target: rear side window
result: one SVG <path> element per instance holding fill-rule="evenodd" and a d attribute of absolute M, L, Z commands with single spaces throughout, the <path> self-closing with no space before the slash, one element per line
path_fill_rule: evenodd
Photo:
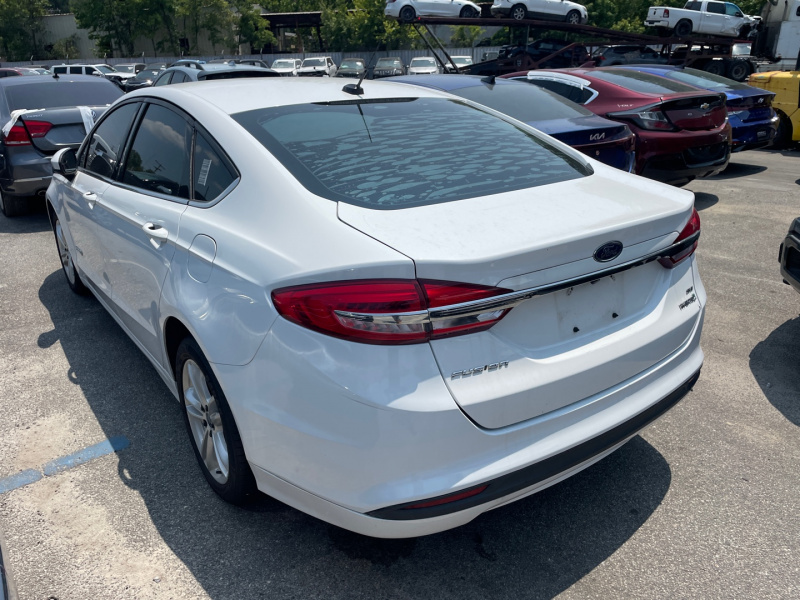
<path fill-rule="evenodd" d="M 159 76 L 156 80 L 153 85 L 156 86 L 160 86 L 169 84 L 171 78 L 174 72 L 166 72 Z"/>
<path fill-rule="evenodd" d="M 539 79 L 534 79 L 530 81 L 538 86 L 555 93 L 577 104 L 582 104 L 588 100 L 591 96 L 591 92 L 585 92 L 578 86 L 558 81 Z"/>
<path fill-rule="evenodd" d="M 129 153 L 121 180 L 125 183 L 143 190 L 185 199 L 189 198 L 189 163 L 192 129 L 182 116 L 163 106 L 153 104 L 148 107 L 136 133 Z"/>
<path fill-rule="evenodd" d="M 72 74 L 83 74 L 83 72 L 82 67 L 70 67 L 69 69 L 69 73 Z"/>
<path fill-rule="evenodd" d="M 490 195 L 578 178 L 592 173 L 589 167 L 556 149 L 520 125 L 459 101 L 440 98 L 405 98 L 401 99 L 360 100 L 266 108 L 231 115 L 272 153 L 311 192 L 329 199 L 376 209 L 397 209 Z"/>
<path fill-rule="evenodd" d="M 696 88 L 679 82 L 637 71 L 624 69 L 614 70 L 596 70 L 591 73 L 592 77 L 639 93 L 658 95 L 669 94 L 680 92 L 697 92 Z"/>
<path fill-rule="evenodd" d="M 111 112 L 94 131 L 88 145 L 86 147 L 84 157 L 79 158 L 79 164 L 83 165 L 88 171 L 103 177 L 110 178 L 114 176 L 121 154 L 121 150 L 136 113 L 139 107 L 139 103 L 132 103 L 123 105 Z"/>
<path fill-rule="evenodd" d="M 236 179 L 236 175 L 229 166 L 227 161 L 223 160 L 215 145 L 209 142 L 203 134 L 198 131 L 195 140 L 194 160 L 193 167 L 194 188 L 193 199 L 197 201 L 209 201 L 218 197 Z"/>
<path fill-rule="evenodd" d="M 540 89 L 534 86 L 519 83 L 506 85 L 491 85 L 485 84 L 452 90 L 453 94 L 492 108 L 523 122 L 539 121 L 554 119 L 566 119 L 593 115 L 594 113 L 576 104 L 569 103 L 555 94 L 545 89 Z"/>
<path fill-rule="evenodd" d="M 32 78 L 26 78 L 22 85 L 6 86 L 5 91 L 10 110 L 25 109 L 72 107 L 84 105 L 93 106 L 110 104 L 122 96 L 123 92 L 115 85 L 108 80 L 96 78 L 90 81 L 73 81 L 55 80 L 51 78 Z"/>

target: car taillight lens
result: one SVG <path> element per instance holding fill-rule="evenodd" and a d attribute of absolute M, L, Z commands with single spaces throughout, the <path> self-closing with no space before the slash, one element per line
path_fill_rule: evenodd
<path fill-rule="evenodd" d="M 663 18 L 669 18 L 669 9 L 664 9 L 663 12 Z"/>
<path fill-rule="evenodd" d="M 18 121 L 10 130 L 4 141 L 7 146 L 14 146 L 31 145 L 32 142 L 31 138 L 40 138 L 45 136 L 52 127 L 52 123 L 41 121 L 26 121 L 23 123 Z"/>
<path fill-rule="evenodd" d="M 511 309 L 489 310 L 475 315 L 430 319 L 429 309 L 466 303 L 501 295 L 511 290 L 478 285 L 428 280 L 359 280 L 297 286 L 275 290 L 272 294 L 273 301 L 279 314 L 298 325 L 337 337 L 363 343 L 380 344 L 407 344 L 427 342 L 432 339 L 464 334 L 487 329 L 500 320 Z"/>
<path fill-rule="evenodd" d="M 656 104 L 628 111 L 609 113 L 608 116 L 612 118 L 620 118 L 632 121 L 640 127 L 649 130 L 675 131 L 676 129 L 669 120 L 662 110 L 660 105 Z"/>
<path fill-rule="evenodd" d="M 677 244 L 682 241 L 694 238 L 694 241 L 686 247 L 669 256 L 660 258 L 659 261 L 662 266 L 670 269 L 674 268 L 693 254 L 697 248 L 701 226 L 698 211 L 693 208 L 692 214 L 687 224 L 673 243 Z"/>

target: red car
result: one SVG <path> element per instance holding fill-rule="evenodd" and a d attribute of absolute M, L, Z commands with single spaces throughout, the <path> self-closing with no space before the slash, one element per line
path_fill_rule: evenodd
<path fill-rule="evenodd" d="M 676 81 L 636 71 L 609 67 L 530 71 L 510 74 L 503 77 L 527 81 L 555 92 L 586 107 L 598 115 L 626 123 L 637 136 L 635 173 L 674 185 L 683 185 L 696 178 L 715 174 L 723 170 L 729 161 L 731 144 L 731 127 L 728 122 L 724 95 L 701 90 Z"/>

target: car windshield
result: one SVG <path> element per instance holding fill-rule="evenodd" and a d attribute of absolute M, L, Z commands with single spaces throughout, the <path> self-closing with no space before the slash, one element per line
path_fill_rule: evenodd
<path fill-rule="evenodd" d="M 403 65 L 399 58 L 380 58 L 376 64 L 376 68 L 382 68 L 397 67 L 402 68 Z"/>
<path fill-rule="evenodd" d="M 157 69 L 146 69 L 139 72 L 134 79 L 139 80 L 151 80 L 158 76 L 161 71 Z"/>
<path fill-rule="evenodd" d="M 133 65 L 118 65 L 117 71 L 127 73 L 135 73 L 135 66 Z"/>
<path fill-rule="evenodd" d="M 663 76 L 700 88 L 723 92 L 726 90 L 752 90 L 753 88 L 749 85 L 699 70 L 690 68 L 681 69 L 666 71 Z"/>
<path fill-rule="evenodd" d="M 451 90 L 450 93 L 473 101 L 496 110 L 523 122 L 528 122 L 558 119 L 567 119 L 594 115 L 591 111 L 549 91 L 526 83 L 502 85 L 482 85 Z"/>
<path fill-rule="evenodd" d="M 115 69 L 109 67 L 104 65 L 96 65 L 95 68 L 105 74 L 109 73 L 113 73 L 116 72 Z"/>
<path fill-rule="evenodd" d="M 457 56 L 452 58 L 456 65 L 461 66 L 473 65 L 473 61 L 471 57 L 463 57 Z"/>
<path fill-rule="evenodd" d="M 360 69 L 364 68 L 365 64 L 363 60 L 344 60 L 341 64 L 341 68 L 345 68 Z"/>
<path fill-rule="evenodd" d="M 273 61 L 272 68 L 294 68 L 295 64 L 293 60 L 283 59 Z"/>
<path fill-rule="evenodd" d="M 324 58 L 308 58 L 303 61 L 302 66 L 304 67 L 325 66 L 326 62 Z"/>
<path fill-rule="evenodd" d="M 493 115 L 481 108 L 445 98 L 404 98 L 396 99 L 355 100 L 265 108 L 231 115 L 261 143 L 311 192 L 329 199 L 376 209 L 398 209 L 490 195 L 578 178 L 592 173 L 588 167 L 552 146 L 525 127 Z"/>
<path fill-rule="evenodd" d="M 661 95 L 685 92 L 698 92 L 695 87 L 662 77 L 632 70 L 622 69 L 611 69 L 607 70 L 597 69 L 591 71 L 591 76 L 603 81 L 640 93 Z"/>
<path fill-rule="evenodd" d="M 410 64 L 411 67 L 436 67 L 436 63 L 434 59 L 430 58 L 413 58 Z"/>
<path fill-rule="evenodd" d="M 99 78 L 95 81 L 78 81 L 40 80 L 45 78 L 38 78 L 26 85 L 5 86 L 5 93 L 10 110 L 38 108 L 46 109 L 87 105 L 92 106 L 111 104 L 122 95 L 122 91 L 116 86 L 107 80 Z"/>

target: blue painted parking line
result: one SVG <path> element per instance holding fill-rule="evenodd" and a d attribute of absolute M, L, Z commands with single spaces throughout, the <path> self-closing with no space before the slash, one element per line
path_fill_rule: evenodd
<path fill-rule="evenodd" d="M 0 479 L 0 495 L 38 481 L 44 476 L 50 476 L 86 463 L 92 460 L 127 448 L 131 444 L 125 436 L 115 436 L 97 444 L 88 447 L 75 453 L 56 459 L 45 464 L 41 470 L 29 469 L 8 477 Z"/>
<path fill-rule="evenodd" d="M 42 474 L 38 471 L 33 469 L 29 469 L 2 479 L 0 479 L 0 494 L 2 494 L 12 490 L 37 481 L 42 478 Z"/>
<path fill-rule="evenodd" d="M 80 451 L 54 460 L 44 465 L 43 472 L 45 476 L 51 476 L 63 471 L 85 463 L 96 458 L 121 450 L 129 446 L 129 441 L 123 436 L 116 436 L 105 441 L 86 448 Z"/>

